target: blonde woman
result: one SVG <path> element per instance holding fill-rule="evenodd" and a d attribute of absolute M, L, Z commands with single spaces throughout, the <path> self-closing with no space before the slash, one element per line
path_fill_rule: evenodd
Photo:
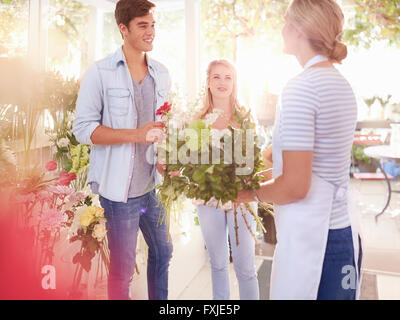
<path fill-rule="evenodd" d="M 230 238 L 234 268 L 239 285 L 240 299 L 251 300 L 259 300 L 259 294 L 258 281 L 254 263 L 255 247 L 255 242 L 246 225 L 241 213 L 237 216 L 239 245 L 236 245 L 235 225 L 232 207 L 218 208 L 210 204 L 198 206 L 198 215 L 201 228 L 210 259 L 212 275 L 213 299 L 218 300 L 226 300 L 230 299 L 229 276 L 229 257 L 228 234 Z M 237 79 L 235 67 L 227 60 L 217 60 L 210 63 L 207 72 L 207 88 L 204 100 L 204 109 L 200 112 L 199 117 L 203 117 L 216 109 L 224 111 L 213 125 L 214 129 L 224 130 L 229 126 L 236 127 L 240 126 L 234 120 L 234 110 L 238 107 L 237 94 Z M 249 212 L 244 213 L 254 233 L 256 226 L 253 218 Z M 252 203 L 253 210 L 257 210 L 257 203 Z"/>
<path fill-rule="evenodd" d="M 237 202 L 254 201 L 254 198 L 275 204 L 275 217 L 278 244 L 275 251 L 271 279 L 271 291 L 270 295 L 272 299 L 334 299 L 351 300 L 357 298 L 359 290 L 359 274 L 361 259 L 361 245 L 355 222 L 351 213 L 347 196 L 349 180 L 350 155 L 357 118 L 357 105 L 351 86 L 335 67 L 333 63 L 340 63 L 347 55 L 347 48 L 341 41 L 344 16 L 338 4 L 332 0 L 293 0 L 290 5 L 285 16 L 286 22 L 282 32 L 286 53 L 295 56 L 305 70 L 289 82 L 283 91 L 277 116 L 273 141 L 273 179 L 267 182 L 256 192 L 240 192 Z"/>

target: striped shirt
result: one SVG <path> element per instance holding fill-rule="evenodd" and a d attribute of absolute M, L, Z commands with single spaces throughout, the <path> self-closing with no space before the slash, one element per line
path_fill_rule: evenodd
<path fill-rule="evenodd" d="M 290 81 L 282 92 L 281 110 L 280 137 L 282 145 L 282 150 L 291 151 L 313 151 L 313 162 L 312 169 L 315 174 L 333 184 L 345 186 L 349 184 L 349 170 L 351 162 L 351 151 L 357 119 L 357 103 L 352 88 L 336 68 L 309 68 Z M 334 200 L 330 221 L 330 229 L 338 229 L 348 227 L 350 223 L 347 200 Z"/>

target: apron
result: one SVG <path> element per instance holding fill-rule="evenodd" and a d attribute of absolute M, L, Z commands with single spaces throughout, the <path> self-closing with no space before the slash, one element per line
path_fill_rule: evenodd
<path fill-rule="evenodd" d="M 313 173 L 311 181 L 311 186 L 306 198 L 291 204 L 283 205 L 274 205 L 274 212 L 277 235 L 277 243 L 273 259 L 270 289 L 270 299 L 275 300 L 316 300 L 322 272 L 328 236 L 331 211 L 334 199 L 349 198 L 348 185 L 338 186 L 330 183 Z M 280 111 L 278 109 L 273 139 L 273 177 L 276 178 L 283 174 L 282 152 L 279 132 L 280 128 Z M 360 284 L 358 270 L 359 242 L 358 224 L 353 210 L 348 200 L 348 208 L 350 215 L 356 269 L 357 281 L 356 297 L 359 298 Z M 322 56 L 316 56 L 307 63 L 305 69 L 315 64 L 327 59 Z"/>

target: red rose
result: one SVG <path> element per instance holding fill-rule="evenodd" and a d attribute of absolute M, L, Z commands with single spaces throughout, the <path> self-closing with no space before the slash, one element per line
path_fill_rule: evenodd
<path fill-rule="evenodd" d="M 167 102 L 165 102 L 163 106 L 160 107 L 157 111 L 156 116 L 162 116 L 166 114 L 170 111 L 171 111 L 172 105 Z"/>
<path fill-rule="evenodd" d="M 46 166 L 47 171 L 53 171 L 57 169 L 57 163 L 54 161 L 50 161 L 46 164 L 45 168 Z"/>
<path fill-rule="evenodd" d="M 57 185 L 68 186 L 70 185 L 70 180 L 68 176 L 60 176 L 60 178 L 58 180 Z"/>
<path fill-rule="evenodd" d="M 72 181 L 76 180 L 77 176 L 76 177 L 76 173 L 69 173 L 69 175 L 68 175 L 70 179 L 70 181 Z"/>
<path fill-rule="evenodd" d="M 76 174 L 74 173 L 69 173 L 65 171 L 61 171 L 63 172 L 60 172 L 60 176 L 58 180 L 58 185 L 67 186 L 69 186 L 71 182 L 72 181 L 76 179 Z"/>

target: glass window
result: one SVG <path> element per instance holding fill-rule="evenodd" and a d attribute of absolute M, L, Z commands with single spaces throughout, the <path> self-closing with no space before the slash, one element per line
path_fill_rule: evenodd
<path fill-rule="evenodd" d="M 89 6 L 85 5 L 78 1 L 74 0 L 49 0 L 48 27 L 48 42 L 47 65 L 47 69 L 53 71 L 59 71 L 65 78 L 80 78 L 81 70 L 85 70 L 87 66 L 88 32 L 87 24 L 89 16 Z"/>
<path fill-rule="evenodd" d="M 103 20 L 104 22 L 103 26 L 102 49 L 103 57 L 105 57 L 117 50 L 122 44 L 123 40 L 120 34 L 118 27 L 116 23 L 114 12 L 105 12 L 103 16 Z"/>
<path fill-rule="evenodd" d="M 173 85 L 174 90 L 184 91 L 185 77 L 186 77 L 185 70 L 186 60 L 185 56 L 186 50 L 185 19 L 184 1 L 165 1 L 169 3 L 157 3 L 156 18 L 156 36 L 154 45 L 154 49 L 151 56 L 165 65 L 171 74 Z"/>
<path fill-rule="evenodd" d="M 29 0 L 4 0 L 0 2 L 0 57 L 26 57 L 28 50 L 28 37 L 29 15 Z"/>

